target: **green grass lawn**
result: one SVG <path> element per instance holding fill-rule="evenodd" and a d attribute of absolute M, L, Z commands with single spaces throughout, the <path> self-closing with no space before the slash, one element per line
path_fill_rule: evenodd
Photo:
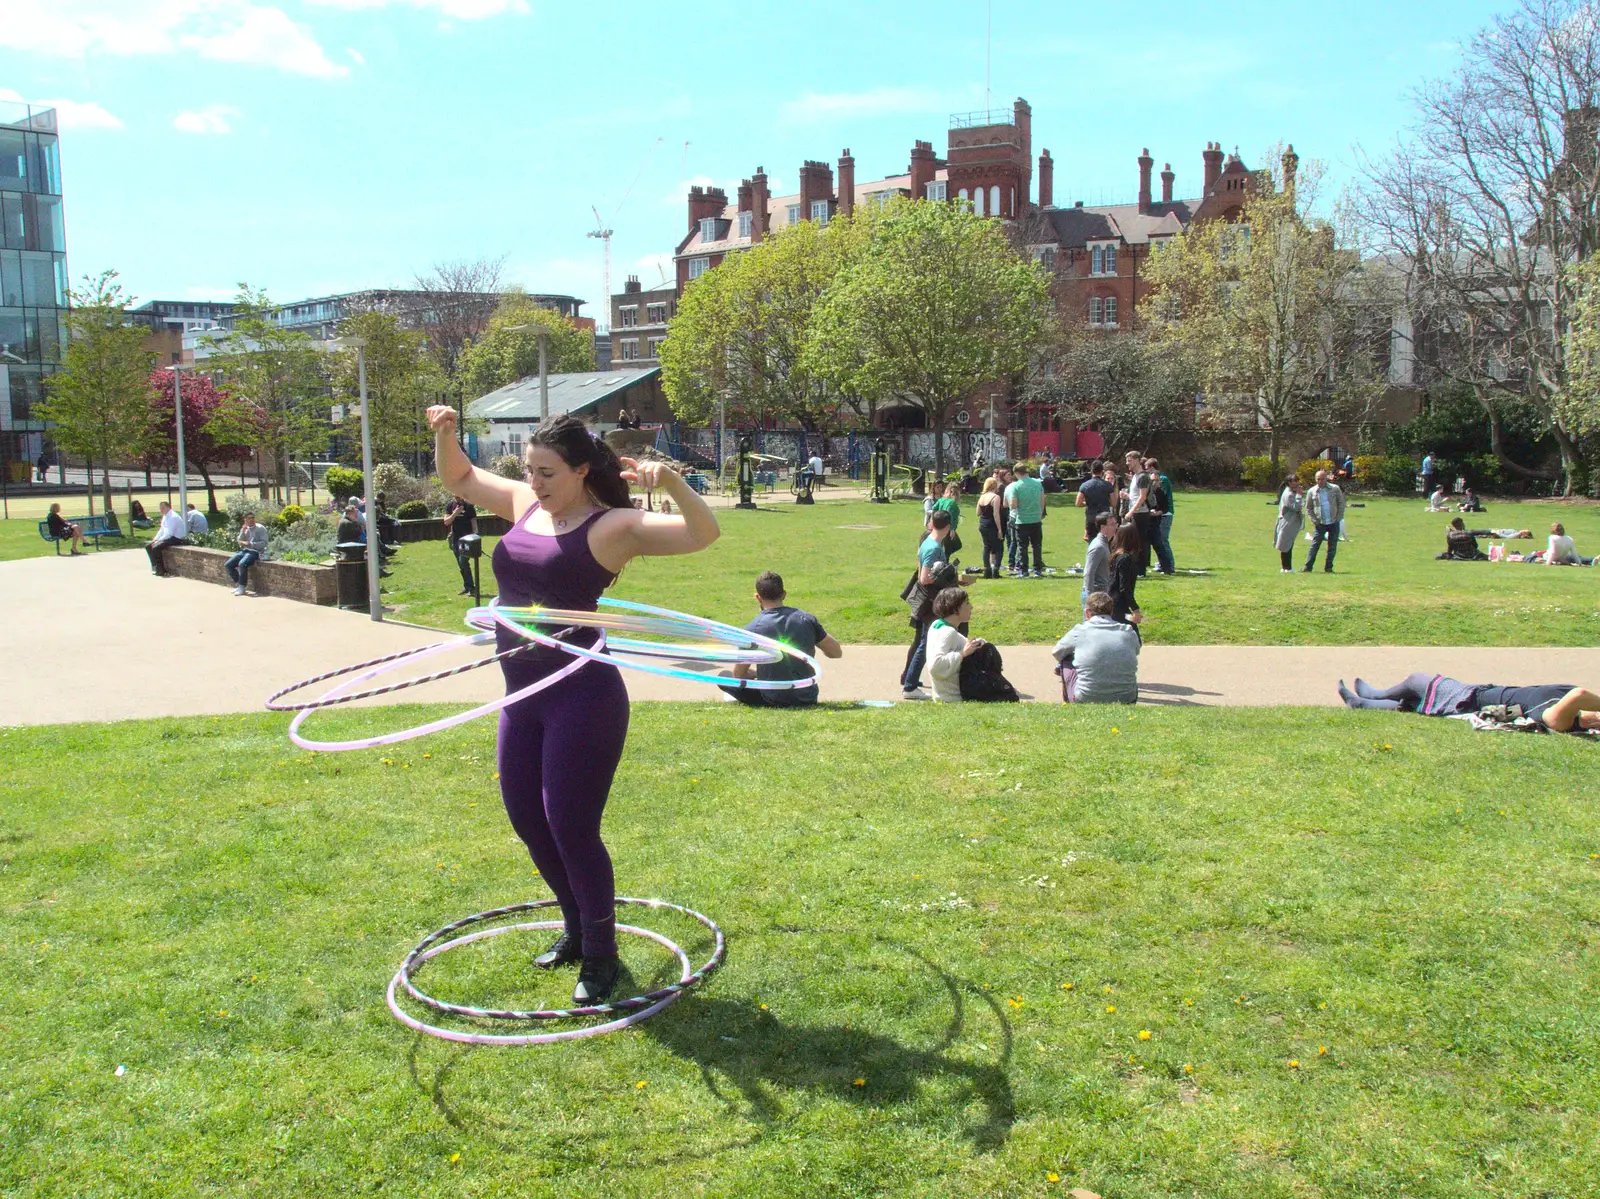
<path fill-rule="evenodd" d="M 1600 638 L 1600 571 L 1437 561 L 1449 517 L 1425 513 L 1421 501 L 1358 497 L 1347 522 L 1351 541 L 1340 546 L 1335 575 L 1282 575 L 1271 541 L 1276 512 L 1265 496 L 1243 493 L 1182 494 L 1178 496 L 1173 538 L 1178 567 L 1206 570 L 1206 576 L 1151 577 L 1139 587 L 1147 640 L 1157 644 L 1544 645 L 1595 644 Z M 816 613 L 831 633 L 845 643 L 892 644 L 906 638 L 906 607 L 897 597 L 912 568 L 921 512 L 919 504 L 874 505 L 863 502 L 802 507 L 778 502 L 755 512 L 719 511 L 724 536 L 707 551 L 687 558 L 639 560 L 628 567 L 612 594 L 741 624 L 753 613 L 753 580 L 762 569 L 775 569 L 785 577 L 793 602 Z M 975 632 L 1002 644 L 1050 642 L 1080 617 L 1078 578 L 981 581 L 974 586 Z M 460 578 L 443 542 L 409 545 L 395 561 L 388 597 L 402 620 L 456 630 L 469 601 L 457 597 Z M 1582 554 L 1600 552 L 1600 505 L 1492 502 L 1471 526 L 1531 528 L 1537 539 L 1510 543 L 1522 549 L 1543 548 L 1551 521 L 1563 520 Z M 1082 514 L 1053 508 L 1045 526 L 1046 563 L 1062 569 L 1083 562 Z M 969 506 L 961 562 L 981 563 L 975 519 Z M 484 561 L 485 593 L 493 592 L 492 571 Z M 1300 541 L 1295 562 L 1302 564 L 1307 542 Z"/>
<path fill-rule="evenodd" d="M 1593 746 L 1565 738 L 1475 734 L 1453 721 L 1303 710 L 826 708 L 778 715 L 719 705 L 639 705 L 607 821 L 621 892 L 665 897 L 709 912 L 729 932 L 729 963 L 708 985 L 638 1030 L 561 1047 L 466 1049 L 408 1033 L 384 1011 L 382 987 L 411 943 L 451 918 L 542 893 L 498 806 L 489 723 L 379 753 L 312 756 L 290 749 L 279 717 L 0 730 L 0 1191 L 17 1196 L 351 1195 L 1045 1196 L 1080 1185 L 1110 1197 L 1582 1196 L 1600 1193 L 1600 833 Z M 532 978 L 536 933 L 461 951 L 432 974 L 436 994 L 471 1003 L 557 1000 L 572 976 Z M 641 984 L 666 974 L 666 954 L 625 940 L 628 964 Z M 644 921 L 707 951 L 684 923 Z M 412 721 L 417 709 L 352 719 Z"/>

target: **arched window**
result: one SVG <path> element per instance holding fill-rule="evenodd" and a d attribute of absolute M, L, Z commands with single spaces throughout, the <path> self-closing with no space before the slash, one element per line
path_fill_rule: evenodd
<path fill-rule="evenodd" d="M 958 193 L 958 199 L 965 204 L 970 205 L 970 201 L 969 190 L 966 188 L 961 188 Z"/>
<path fill-rule="evenodd" d="M 991 215 L 998 216 L 1002 215 L 1001 206 L 1001 195 L 999 185 L 992 185 L 990 189 L 990 211 Z"/>
<path fill-rule="evenodd" d="M 983 187 L 977 187 L 974 192 L 975 200 L 975 206 L 974 210 L 977 215 L 985 215 L 985 195 Z"/>

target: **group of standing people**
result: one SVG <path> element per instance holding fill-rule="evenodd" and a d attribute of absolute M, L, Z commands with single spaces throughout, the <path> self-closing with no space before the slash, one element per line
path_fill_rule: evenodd
<path fill-rule="evenodd" d="M 983 543 L 983 577 L 992 579 L 1001 577 L 1002 572 L 1018 578 L 1029 576 L 1028 564 L 1031 553 L 1033 578 L 1042 578 L 1044 573 L 1042 530 L 1046 509 L 1044 487 L 1026 462 L 1013 465 L 1003 463 L 995 466 L 989 478 L 985 479 L 977 504 L 979 530 Z M 957 498 L 960 492 L 952 487 L 951 494 Z"/>
<path fill-rule="evenodd" d="M 1160 574 L 1175 574 L 1175 562 L 1170 542 L 1173 514 L 1173 490 L 1170 478 L 1161 471 L 1158 459 L 1142 457 L 1135 451 L 1128 451 L 1124 458 L 1125 473 L 1119 478 L 1115 463 L 1109 459 L 1092 463 L 1088 476 L 1077 490 L 1076 505 L 1085 510 L 1085 540 L 1092 542 L 1100 530 L 1100 517 L 1107 513 L 1116 516 L 1120 524 L 1130 525 L 1138 539 L 1139 575 L 1147 573 L 1153 550 Z"/>
<path fill-rule="evenodd" d="M 1321 546 L 1326 542 L 1325 573 L 1333 573 L 1337 545 L 1342 540 L 1346 503 L 1344 492 L 1325 470 L 1318 470 L 1312 487 L 1303 491 L 1299 480 L 1293 477 L 1287 479 L 1279 498 L 1274 544 L 1280 556 L 1280 573 L 1294 573 L 1293 556 L 1296 539 L 1301 533 L 1307 518 L 1314 524 L 1311 545 L 1301 571 L 1309 574 L 1313 569 Z"/>

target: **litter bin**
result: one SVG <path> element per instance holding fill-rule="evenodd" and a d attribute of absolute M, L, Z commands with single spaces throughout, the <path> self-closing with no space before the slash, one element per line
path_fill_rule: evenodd
<path fill-rule="evenodd" d="M 340 542 L 335 545 L 338 557 L 336 564 L 337 578 L 337 602 L 339 607 L 345 609 L 365 610 L 368 606 L 368 591 L 366 573 L 366 545 L 361 542 Z"/>
<path fill-rule="evenodd" d="M 461 536 L 457 539 L 455 551 L 459 561 L 470 561 L 473 577 L 474 603 L 481 607 L 481 579 L 480 568 L 482 552 L 482 540 L 480 535 L 468 533 Z"/>

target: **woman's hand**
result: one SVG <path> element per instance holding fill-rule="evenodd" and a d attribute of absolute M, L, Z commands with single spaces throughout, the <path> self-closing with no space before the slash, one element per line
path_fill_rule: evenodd
<path fill-rule="evenodd" d="M 968 641 L 962 649 L 961 656 L 964 659 L 984 647 L 987 643 L 984 639 L 978 638 L 968 639 Z"/>
<path fill-rule="evenodd" d="M 455 409 L 448 405 L 437 405 L 429 407 L 426 411 L 426 417 L 429 428 L 437 434 L 453 435 L 457 425 L 457 414 Z"/>
<path fill-rule="evenodd" d="M 1128 613 L 1128 619 L 1129 623 L 1136 626 L 1142 623 L 1143 617 L 1142 610 L 1134 609 Z"/>
<path fill-rule="evenodd" d="M 622 478 L 648 491 L 660 490 L 669 487 L 672 482 L 679 481 L 679 477 L 671 467 L 664 463 L 653 460 L 647 460 L 642 463 L 634 459 L 624 457 L 619 460 L 623 468 Z"/>

